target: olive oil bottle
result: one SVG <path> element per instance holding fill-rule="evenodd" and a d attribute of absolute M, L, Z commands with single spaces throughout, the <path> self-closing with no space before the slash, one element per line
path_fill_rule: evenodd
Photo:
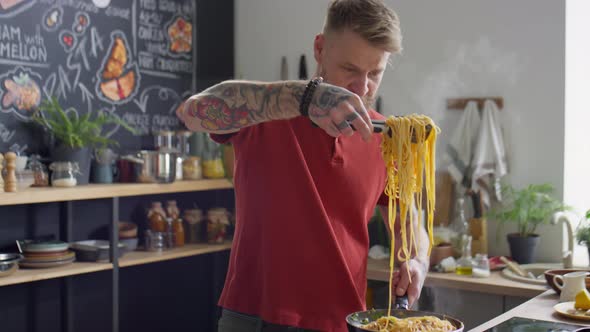
<path fill-rule="evenodd" d="M 471 255 L 471 247 L 472 237 L 468 235 L 464 234 L 462 237 L 462 254 L 457 263 L 456 270 L 456 274 L 461 275 L 472 275 L 472 272 L 474 263 L 473 259 Z"/>

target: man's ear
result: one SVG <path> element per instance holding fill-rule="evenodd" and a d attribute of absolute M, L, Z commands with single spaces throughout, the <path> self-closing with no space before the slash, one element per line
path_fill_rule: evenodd
<path fill-rule="evenodd" d="M 324 53 L 325 40 L 325 36 L 321 33 L 317 35 L 316 36 L 314 42 L 314 57 L 319 66 L 320 65 L 321 65 L 322 60 L 321 62 L 323 51 Z"/>

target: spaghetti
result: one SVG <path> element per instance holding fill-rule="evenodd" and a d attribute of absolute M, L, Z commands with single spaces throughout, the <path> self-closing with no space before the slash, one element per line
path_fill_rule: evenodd
<path fill-rule="evenodd" d="M 387 171 L 387 181 L 384 193 L 389 197 L 388 212 L 390 230 L 394 231 L 395 221 L 395 215 L 399 205 L 402 246 L 397 253 L 399 260 L 403 262 L 411 259 L 413 250 L 418 251 L 420 243 L 416 242 L 414 227 L 422 218 L 423 189 L 425 187 L 427 211 L 427 224 L 429 239 L 428 255 L 430 255 L 433 239 L 433 213 L 435 205 L 435 147 L 438 128 L 428 116 L 414 115 L 399 117 L 389 117 L 386 121 L 387 130 L 383 132 L 382 153 Z M 387 329 L 392 322 L 400 322 L 398 318 L 391 317 L 391 299 L 388 308 L 387 317 L 382 317 L 379 322 L 385 322 L 385 327 L 380 327 L 378 331 L 424 331 L 420 329 Z M 391 236 L 391 241 L 389 297 L 392 298 L 392 282 L 395 259 L 395 236 Z M 412 318 L 408 323 L 419 324 L 415 322 L 429 322 L 430 318 L 423 320 Z M 418 221 L 412 212 L 416 208 L 418 212 Z M 427 129 L 428 125 L 431 129 L 430 133 Z M 411 227 L 407 227 L 409 221 Z"/>
<path fill-rule="evenodd" d="M 421 317 L 395 318 L 396 317 L 382 317 L 375 321 L 364 326 L 363 328 L 378 332 L 427 332 L 445 332 L 454 331 L 455 327 L 447 320 L 442 320 L 433 316 L 423 316 Z"/>

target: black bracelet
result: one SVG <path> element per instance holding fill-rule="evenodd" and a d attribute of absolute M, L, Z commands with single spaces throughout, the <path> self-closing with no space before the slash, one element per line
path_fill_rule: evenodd
<path fill-rule="evenodd" d="M 309 106 L 310 104 L 316 88 L 317 88 L 317 86 L 323 82 L 323 78 L 322 77 L 318 77 L 309 81 L 309 82 L 306 86 L 305 90 L 301 99 L 300 106 L 300 111 L 301 115 L 306 116 L 308 116 Z"/>

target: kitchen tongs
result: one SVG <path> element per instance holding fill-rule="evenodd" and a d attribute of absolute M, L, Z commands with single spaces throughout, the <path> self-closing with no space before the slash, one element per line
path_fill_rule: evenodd
<path fill-rule="evenodd" d="M 388 134 L 391 138 L 392 134 L 392 133 L 386 125 L 385 120 L 383 120 L 371 119 L 371 123 L 373 124 L 374 129 L 374 133 L 381 133 L 386 130 L 388 130 Z M 428 138 L 432 130 L 432 126 L 427 124 L 426 129 L 426 138 Z M 412 130 L 412 142 L 415 143 L 417 142 L 416 135 L 414 130 Z"/>

